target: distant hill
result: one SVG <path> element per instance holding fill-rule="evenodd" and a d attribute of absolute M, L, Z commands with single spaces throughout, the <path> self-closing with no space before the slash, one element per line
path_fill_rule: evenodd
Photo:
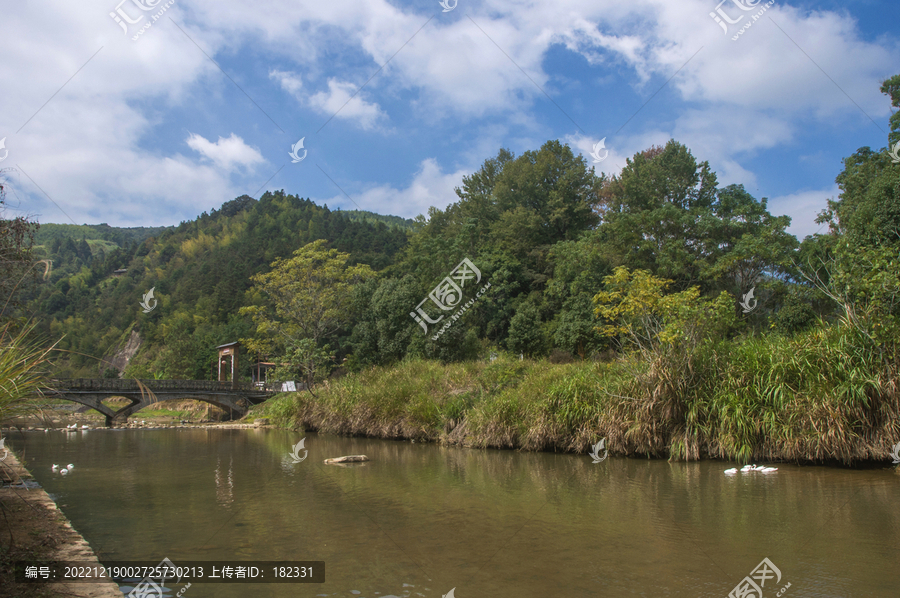
<path fill-rule="evenodd" d="M 415 225 L 414 220 L 391 215 L 383 215 L 367 211 L 355 210 L 339 211 L 339 213 L 352 221 L 369 222 L 381 222 L 390 226 L 395 225 L 406 230 L 412 230 Z"/>
<path fill-rule="evenodd" d="M 119 246 L 123 246 L 130 242 L 140 243 L 152 236 L 159 236 L 165 231 L 174 229 L 174 226 L 162 227 L 112 227 L 107 224 L 84 225 L 46 223 L 41 225 L 35 236 L 35 245 L 49 245 L 55 240 L 63 240 L 70 238 L 77 241 L 83 238 L 88 241 L 107 241 Z"/>
<path fill-rule="evenodd" d="M 365 212 L 332 211 L 300 197 L 279 192 L 263 194 L 259 201 L 243 195 L 178 226 L 119 228 L 103 225 L 43 225 L 36 236 L 36 257 L 52 261 L 52 270 L 29 295 L 31 312 L 39 316 L 38 333 L 62 339 L 57 348 L 65 350 L 55 362 L 55 374 L 65 377 L 92 377 L 105 373 L 96 358 L 111 355 L 138 330 L 143 346 L 129 363 L 129 373 L 141 378 L 157 374 L 175 378 L 203 379 L 214 375 L 208 365 L 216 361 L 215 346 L 252 335 L 252 321 L 237 314 L 240 308 L 256 301 L 251 291 L 251 275 L 269 270 L 274 259 L 289 258 L 294 250 L 318 239 L 326 239 L 333 248 L 350 254 L 350 264 L 363 263 L 378 271 L 394 264 L 397 254 L 407 245 L 411 220 Z M 161 308 L 144 314 L 139 302 L 152 288 Z"/>

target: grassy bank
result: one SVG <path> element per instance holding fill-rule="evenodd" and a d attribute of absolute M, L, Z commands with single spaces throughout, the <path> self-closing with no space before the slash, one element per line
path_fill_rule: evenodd
<path fill-rule="evenodd" d="M 655 361 L 629 356 L 607 364 L 587 362 L 561 365 L 502 356 L 496 360 L 450 364 L 428 361 L 407 361 L 390 368 L 375 368 L 321 385 L 316 399 L 308 393 L 292 393 L 279 396 L 256 409 L 256 415 L 267 415 L 278 425 L 348 435 L 429 440 L 468 446 L 584 453 L 602 437 L 611 453 L 688 460 L 711 457 L 741 461 L 838 461 L 844 463 L 887 459 L 891 445 L 900 439 L 900 409 L 897 362 L 870 346 L 851 328 L 830 327 L 788 338 L 772 334 L 707 345 L 690 355 L 661 355 Z"/>

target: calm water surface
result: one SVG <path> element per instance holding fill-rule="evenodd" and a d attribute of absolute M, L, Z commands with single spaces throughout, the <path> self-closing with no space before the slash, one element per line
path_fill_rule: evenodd
<path fill-rule="evenodd" d="M 724 476 L 723 471 L 735 464 L 718 462 L 684 463 L 612 458 L 595 465 L 585 456 L 451 448 L 425 444 L 259 430 L 170 429 L 11 433 L 9 444 L 23 455 L 28 468 L 104 560 L 296 560 L 314 560 L 326 562 L 325 584 L 194 584 L 184 592 L 185 598 L 246 597 L 440 598 L 455 588 L 454 598 L 659 597 L 725 597 L 766 557 L 781 571 L 781 581 L 767 581 L 762 597 L 774 596 L 790 582 L 785 597 L 900 598 L 900 474 L 888 468 L 863 470 L 780 465 L 777 473 Z M 366 453 L 371 462 L 343 467 L 323 465 L 323 458 Z M 305 436 L 308 459 L 291 464 L 290 447 Z M 50 471 L 52 463 L 76 465 L 67 478 Z"/>

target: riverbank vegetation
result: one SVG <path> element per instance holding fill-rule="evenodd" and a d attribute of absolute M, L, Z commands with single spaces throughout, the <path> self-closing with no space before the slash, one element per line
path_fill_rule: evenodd
<path fill-rule="evenodd" d="M 49 357 L 54 346 L 47 346 L 45 340 L 33 334 L 38 323 L 28 317 L 22 296 L 38 282 L 38 272 L 49 273 L 50 264 L 35 259 L 31 251 L 38 225 L 22 217 L 4 219 L 5 184 L 4 171 L 0 171 L 0 425 L 15 418 L 34 414 L 40 405 L 34 399 L 40 395 L 45 381 L 44 375 L 49 368 Z"/>
<path fill-rule="evenodd" d="M 414 359 L 389 367 L 376 367 L 323 384 L 316 399 L 305 393 L 287 393 L 257 408 L 277 425 L 339 434 L 446 442 L 467 446 L 584 453 L 603 437 L 611 454 L 693 460 L 710 457 L 746 462 L 767 460 L 856 462 L 886 458 L 886 448 L 898 435 L 899 400 L 897 362 L 882 359 L 863 334 L 850 327 L 836 326 L 792 335 L 763 335 L 710 344 L 692 354 L 686 370 L 682 358 L 663 354 L 652 362 L 635 355 L 606 363 L 588 361 L 560 364 L 502 354 L 496 359 L 447 364 Z"/>

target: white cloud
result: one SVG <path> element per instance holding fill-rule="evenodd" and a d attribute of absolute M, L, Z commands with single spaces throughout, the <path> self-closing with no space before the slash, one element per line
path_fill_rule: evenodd
<path fill-rule="evenodd" d="M 535 140 L 534 149 L 548 137 L 535 108 L 548 103 L 535 83 L 565 108 L 577 102 L 558 85 L 550 52 L 567 47 L 593 66 L 590 76 L 600 81 L 614 70 L 632 84 L 638 96 L 624 113 L 630 116 L 668 79 L 681 70 L 616 137 L 612 131 L 588 131 L 595 139 L 573 138 L 588 160 L 592 143 L 607 135 L 605 168 L 622 167 L 626 156 L 673 137 L 687 144 L 699 159 L 709 159 L 723 182 L 739 182 L 753 188 L 754 175 L 741 161 L 757 152 L 794 141 L 803 128 L 841 128 L 851 119 L 867 120 L 853 102 L 881 123 L 890 112 L 889 102 L 877 89 L 900 59 L 896 38 L 863 39 L 851 13 L 803 10 L 780 0 L 735 43 L 708 17 L 715 0 L 635 0 L 627 4 L 592 0 L 539 0 L 522 5 L 489 0 L 470 8 L 467 17 L 458 11 L 437 16 L 417 4 L 398 6 L 386 0 L 332 0 L 328 2 L 262 0 L 251 7 L 236 0 L 179 0 L 135 43 L 109 16 L 117 0 L 86 0 L 59 4 L 48 12 L 41 3 L 15 3 L 4 9 L 5 60 L 0 61 L 0 87 L 15 92 L 0 94 L 0 134 L 11 154 L 4 166 L 17 164 L 78 221 L 112 212 L 132 215 L 121 224 L 192 215 L 247 191 L 231 183 L 232 168 L 262 163 L 262 154 L 235 136 L 215 142 L 191 135 L 189 145 L 217 167 L 179 154 L 179 142 L 156 132 L 190 126 L 179 111 L 197 101 L 198 90 L 213 95 L 232 85 L 204 53 L 216 59 L 268 111 L 259 86 L 250 81 L 250 60 L 239 50 L 252 46 L 255 58 L 281 66 L 266 69 L 271 80 L 318 111 L 376 130 L 389 117 L 388 99 L 400 97 L 427 123 L 444 120 L 434 134 L 458 137 L 459 161 L 478 165 L 500 147 Z M 447 175 L 426 159 L 406 190 L 389 184 L 369 185 L 367 198 L 381 191 L 390 206 L 397 196 L 410 203 L 402 213 L 425 212 L 427 196 L 441 207 L 456 197 L 440 190 Z M 56 211 L 25 178 L 21 189 L 47 214 Z M 471 120 L 489 115 L 490 122 L 477 124 L 488 136 L 471 135 Z M 592 99 L 598 112 L 609 107 L 610 99 L 600 94 Z M 362 91 L 341 109 L 362 82 L 379 71 Z M 153 216 L 162 205 L 179 208 L 164 216 Z M 645 130 L 652 114 L 655 130 Z"/>
<path fill-rule="evenodd" d="M 385 115 L 378 105 L 366 102 L 361 98 L 362 93 L 357 93 L 358 87 L 348 82 L 341 82 L 335 79 L 328 79 L 328 85 L 329 91 L 316 93 L 309 98 L 310 105 L 326 115 L 348 120 L 356 120 L 361 127 L 366 130 L 372 129 Z"/>
<path fill-rule="evenodd" d="M 186 141 L 188 146 L 214 162 L 219 167 L 226 170 L 233 170 L 235 166 L 249 167 L 265 161 L 260 152 L 244 143 L 243 139 L 232 133 L 230 137 L 224 138 L 220 136 L 217 142 L 213 143 L 198 134 L 192 134 Z"/>
<path fill-rule="evenodd" d="M 270 79 L 276 80 L 282 88 L 296 98 L 301 98 L 299 93 L 303 86 L 303 82 L 299 75 L 293 72 L 280 71 L 280 70 L 275 69 L 269 72 Z"/>
<path fill-rule="evenodd" d="M 180 156 L 175 148 L 156 143 L 155 129 L 167 125 L 168 109 L 185 101 L 189 88 L 205 75 L 218 70 L 168 19 L 169 14 L 179 21 L 183 18 L 177 3 L 135 43 L 109 16 L 116 2 L 89 0 L 79 3 L 62 3 L 48 12 L 45 5 L 22 3 L 4 8 L 5 50 L 7 60 L 0 61 L 0 86 L 8 92 L 0 95 L 0 137 L 6 136 L 11 157 L 2 166 L 14 166 L 29 176 L 18 176 L 16 194 L 23 212 L 37 214 L 41 221 L 68 222 L 61 209 L 76 222 L 107 222 L 113 225 L 170 224 L 174 218 L 189 218 L 240 193 L 223 173 Z M 185 27 L 198 43 L 204 44 L 204 35 Z M 172 51 L 183 48 L 190 43 L 193 51 Z"/>
<path fill-rule="evenodd" d="M 827 200 L 839 198 L 840 189 L 836 186 L 820 190 L 803 191 L 769 199 L 768 204 L 769 212 L 775 215 L 789 215 L 792 219 L 791 226 L 786 230 L 802 241 L 804 237 L 817 233 L 823 234 L 828 232 L 828 224 L 816 224 L 815 219 L 819 212 L 827 207 Z"/>
<path fill-rule="evenodd" d="M 442 209 L 459 199 L 454 189 L 462 184 L 462 177 L 470 173 L 471 169 L 461 169 L 451 173 L 443 173 L 436 160 L 431 157 L 422 161 L 417 172 L 408 186 L 401 189 L 388 185 L 382 185 L 371 187 L 357 194 L 351 194 L 355 203 L 350 202 L 345 195 L 337 195 L 324 201 L 331 205 L 343 205 L 347 209 L 360 209 L 409 218 L 413 218 L 420 214 L 427 215 L 429 207 L 434 206 Z"/>

